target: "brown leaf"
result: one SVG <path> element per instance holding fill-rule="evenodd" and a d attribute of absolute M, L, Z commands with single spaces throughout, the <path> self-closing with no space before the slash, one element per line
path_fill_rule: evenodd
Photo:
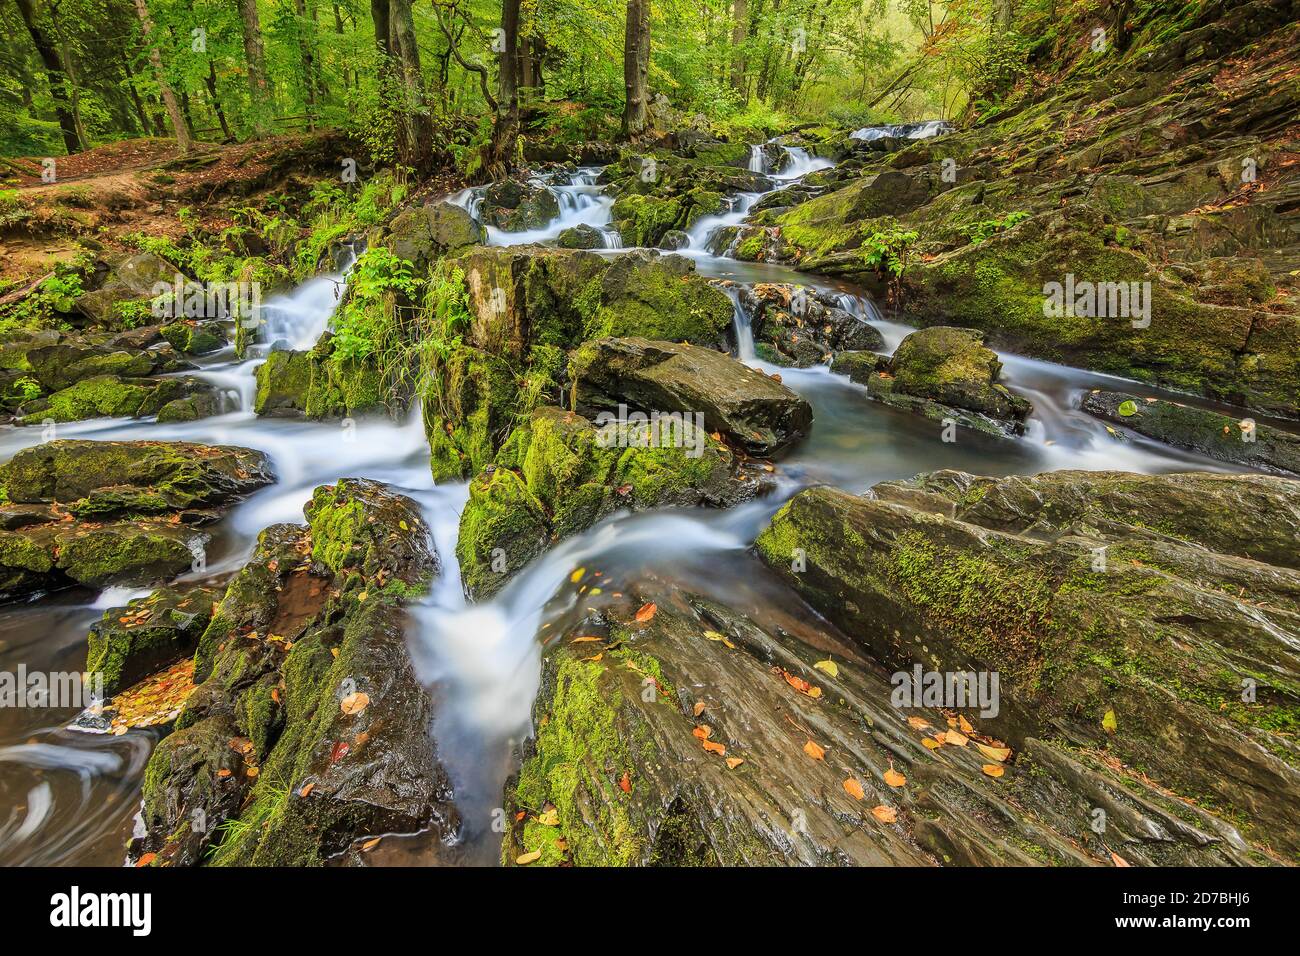
<path fill-rule="evenodd" d="M 1110 851 L 1111 857 L 1115 867 L 1129 868 L 1132 866 L 1128 862 L 1114 851 Z"/>
<path fill-rule="evenodd" d="M 825 750 L 817 744 L 813 740 L 808 740 L 802 750 L 811 758 L 815 760 L 824 760 Z"/>
<path fill-rule="evenodd" d="M 637 623 L 647 623 L 654 617 L 658 607 L 653 603 L 646 603 L 636 612 L 635 619 Z"/>
<path fill-rule="evenodd" d="M 963 747 L 967 746 L 969 739 L 961 733 L 955 730 L 949 729 L 945 734 L 944 742 L 948 744 Z"/>
<path fill-rule="evenodd" d="M 314 782 L 309 782 L 302 787 L 299 792 L 299 796 L 302 798 L 308 797 L 313 790 L 315 785 Z"/>
<path fill-rule="evenodd" d="M 630 793 L 632 789 L 631 785 L 629 772 L 625 771 L 618 782 L 620 789 L 625 793 Z"/>
<path fill-rule="evenodd" d="M 782 676 L 789 685 L 802 694 L 811 698 L 816 699 L 820 697 L 822 693 L 821 688 L 812 685 L 808 682 L 782 669 L 781 670 Z"/>
<path fill-rule="evenodd" d="M 1005 768 L 999 764 L 984 764 L 981 769 L 985 775 L 994 778 L 999 778 L 1003 776 L 1005 772 Z"/>
<path fill-rule="evenodd" d="M 906 721 L 912 729 L 923 730 L 929 729 L 932 725 L 928 721 L 921 717 L 917 716 L 909 716 Z"/>
<path fill-rule="evenodd" d="M 846 792 L 858 800 L 865 800 L 865 793 L 861 783 L 855 778 L 851 777 L 843 780 L 843 786 Z"/>

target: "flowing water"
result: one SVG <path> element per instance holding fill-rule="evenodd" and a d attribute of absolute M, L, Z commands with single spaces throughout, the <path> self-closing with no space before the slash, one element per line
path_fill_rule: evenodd
<path fill-rule="evenodd" d="M 499 839 L 491 827 L 515 745 L 527 735 L 545 641 L 613 599 L 578 595 L 568 576 L 578 565 L 603 571 L 610 591 L 683 587 L 715 596 L 750 614 L 780 616 L 799 601 L 768 577 L 747 548 L 776 508 L 799 488 L 825 482 L 859 493 L 877 482 L 947 467 L 993 476 L 1069 468 L 1162 472 L 1195 469 L 1226 470 L 1221 464 L 1142 440 L 1115 442 L 1102 425 L 1077 409 L 1088 389 L 1116 386 L 1114 378 L 1012 355 L 1003 355 L 1005 382 L 1033 401 L 1035 409 L 1024 438 L 998 439 L 965 431 L 946 444 L 936 424 L 869 401 L 864 389 L 822 367 L 802 370 L 770 367 L 755 359 L 748 318 L 738 306 L 735 328 L 741 361 L 773 373 L 812 404 L 816 420 L 810 436 L 777 464 L 775 493 L 727 511 L 673 510 L 615 516 L 541 555 L 491 600 L 474 606 L 463 598 L 454 551 L 459 514 L 468 493 L 466 484 L 433 485 L 418 408 L 402 422 L 311 423 L 259 418 L 250 411 L 260 354 L 238 362 L 229 350 L 206 358 L 197 374 L 224 389 L 236 411 L 190 423 L 162 426 L 150 420 L 98 420 L 59 426 L 57 438 L 181 440 L 249 446 L 269 454 L 279 480 L 235 507 L 212 531 L 205 572 L 186 577 L 223 582 L 249 557 L 260 529 L 274 522 L 299 521 L 313 487 L 345 477 L 367 477 L 388 483 L 421 503 L 445 573 L 412 611 L 410 653 L 436 700 L 435 738 L 455 788 L 465 827 L 453 846 L 420 836 L 386 840 L 367 858 L 375 863 L 492 863 Z M 157 735 L 147 731 L 104 737 L 66 729 L 73 711 L 0 708 L 0 863 L 119 865 L 138 810 L 141 774 Z M 79 588 L 0 610 L 0 670 L 80 671 L 85 662 L 85 631 L 104 611 L 148 590 L 113 589 L 97 594 Z M 696 224 L 688 251 L 702 274 L 746 282 L 797 282 L 836 294 L 841 307 L 880 329 L 890 352 L 910 329 L 883 316 L 869 297 L 852 286 L 769 264 L 739 262 L 706 252 L 711 232 L 739 222 L 758 194 L 737 197 L 730 213 Z M 265 303 L 264 346 L 309 347 L 327 327 L 347 276 L 321 276 Z M 546 241 L 579 222 L 610 232 L 610 200 L 594 182 L 598 170 L 582 169 L 561 184 L 541 180 L 560 202 L 561 215 L 544 229 L 515 234 L 489 229 L 490 241 L 499 245 Z M 789 149 L 779 171 L 768 170 L 761 150 L 756 161 L 775 189 L 829 163 Z M 0 461 L 43 439 L 40 428 L 0 428 Z M 449 198 L 475 214 L 481 210 L 481 192 L 468 190 Z M 1145 395 L 1156 391 L 1126 381 L 1124 388 Z"/>

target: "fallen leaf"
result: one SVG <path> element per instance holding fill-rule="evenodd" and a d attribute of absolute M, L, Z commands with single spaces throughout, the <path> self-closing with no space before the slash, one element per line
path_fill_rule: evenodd
<path fill-rule="evenodd" d="M 658 607 L 653 603 L 647 603 L 640 608 L 635 615 L 635 619 L 637 623 L 644 623 L 648 622 L 654 617 Z"/>
<path fill-rule="evenodd" d="M 726 746 L 720 743 L 708 740 L 702 740 L 703 747 L 707 752 L 714 753 L 720 756 L 725 756 L 726 752 Z"/>
<path fill-rule="evenodd" d="M 255 778 L 260 774 L 260 769 L 256 766 L 251 766 L 246 769 L 246 775 L 251 778 Z"/>
<path fill-rule="evenodd" d="M 603 653 L 598 653 L 593 656 L 581 659 L 584 662 L 599 662 L 603 657 Z"/>
<path fill-rule="evenodd" d="M 569 580 L 572 583 L 578 583 L 585 574 L 585 567 L 580 567 L 571 573 Z"/>
<path fill-rule="evenodd" d="M 1111 857 L 1115 867 L 1129 868 L 1132 866 L 1128 862 L 1114 851 L 1110 851 Z"/>
<path fill-rule="evenodd" d="M 922 744 L 927 748 L 933 750 L 939 749 L 942 745 L 942 741 L 934 738 L 927 737 L 922 739 Z"/>
<path fill-rule="evenodd" d="M 712 730 L 710 726 L 701 724 L 695 727 L 692 731 L 693 735 L 702 740 L 708 740 L 712 735 Z"/>
<path fill-rule="evenodd" d="M 537 818 L 538 823 L 547 826 L 554 827 L 559 825 L 559 821 L 558 810 L 553 807 L 540 814 Z"/>
<path fill-rule="evenodd" d="M 381 842 L 381 838 L 374 838 L 362 844 L 361 849 L 364 852 L 371 850 Z"/>
<path fill-rule="evenodd" d="M 969 735 L 974 733 L 974 728 L 964 716 L 959 714 L 958 717 L 958 725 L 960 730 L 965 734 Z"/>
<path fill-rule="evenodd" d="M 697 717 L 701 715 L 707 707 L 704 701 L 697 701 L 692 708 L 693 716 Z"/>
<path fill-rule="evenodd" d="M 800 693 L 811 698 L 816 699 L 820 697 L 822 693 L 821 688 L 812 685 L 808 682 L 782 669 L 781 673 L 786 682 L 792 687 Z"/>
<path fill-rule="evenodd" d="M 914 729 L 923 730 L 931 728 L 931 724 L 923 718 L 918 716 L 909 716 L 907 719 L 907 723 Z"/>
<path fill-rule="evenodd" d="M 826 673 L 834 678 L 838 676 L 838 665 L 831 659 L 819 661 L 814 664 L 814 667 Z"/>
<path fill-rule="evenodd" d="M 1117 731 L 1117 720 L 1113 709 L 1108 709 L 1105 714 L 1102 721 L 1102 726 L 1105 731 L 1110 734 L 1115 734 Z"/>
<path fill-rule="evenodd" d="M 906 782 L 906 777 L 901 773 L 895 770 L 891 765 L 889 769 L 883 775 L 884 780 L 889 786 L 897 788 L 904 786 Z"/>
<path fill-rule="evenodd" d="M 1003 776 L 1005 772 L 1005 768 L 999 764 L 984 764 L 981 769 L 985 775 L 994 778 L 999 778 Z"/>
<path fill-rule="evenodd" d="M 815 760 L 823 760 L 825 752 L 823 748 L 811 740 L 808 740 L 802 750 L 810 757 Z"/>
<path fill-rule="evenodd" d="M 865 793 L 861 783 L 856 779 L 851 777 L 843 780 L 843 786 L 846 792 L 858 800 L 865 800 Z"/>
<path fill-rule="evenodd" d="M 542 854 L 540 850 L 530 851 L 517 857 L 515 861 L 517 865 L 527 865 L 539 860 Z"/>
<path fill-rule="evenodd" d="M 732 757 L 726 759 L 726 763 L 729 769 L 735 769 L 745 762 L 743 758 Z"/>
<path fill-rule="evenodd" d="M 142 855 L 137 861 L 135 865 L 137 867 L 144 867 L 150 865 L 156 857 L 156 853 L 151 852 Z"/>
<path fill-rule="evenodd" d="M 218 771 L 217 776 L 219 778 L 227 778 L 232 775 L 232 771 L 228 768 L 222 768 Z"/>
<path fill-rule="evenodd" d="M 949 729 L 944 736 L 944 742 L 952 745 L 964 747 L 968 744 L 969 740 L 965 735 L 955 730 Z"/>
<path fill-rule="evenodd" d="M 366 693 L 357 691 L 350 694 L 343 698 L 340 704 L 341 711 L 345 714 L 350 716 L 359 714 L 369 705 L 369 698 Z"/>
<path fill-rule="evenodd" d="M 630 793 L 632 789 L 631 785 L 629 772 L 625 771 L 619 781 L 619 788 L 625 793 Z"/>
<path fill-rule="evenodd" d="M 896 822 L 897 816 L 897 812 L 894 808 L 883 805 L 879 805 L 871 809 L 872 814 L 880 821 L 887 824 L 892 824 Z"/>
<path fill-rule="evenodd" d="M 1012 751 L 1008 748 L 999 748 L 990 746 L 977 742 L 976 746 L 981 753 L 991 760 L 1000 763 L 1004 763 L 1009 757 Z"/>
<path fill-rule="evenodd" d="M 571 643 L 597 642 L 602 640 L 602 638 L 595 636 L 581 636 L 572 639 Z"/>
<path fill-rule="evenodd" d="M 299 792 L 299 796 L 303 798 L 308 797 L 313 790 L 315 785 L 314 782 L 309 782 L 302 787 Z"/>

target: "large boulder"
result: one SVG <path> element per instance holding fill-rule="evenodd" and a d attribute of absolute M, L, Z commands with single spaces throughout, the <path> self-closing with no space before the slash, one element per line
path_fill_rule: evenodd
<path fill-rule="evenodd" d="M 689 419 L 659 424 L 614 421 L 597 426 L 579 414 L 544 405 L 508 437 L 493 463 L 471 482 L 469 499 L 461 513 L 457 553 L 466 590 L 477 599 L 490 595 L 554 541 L 580 532 L 614 512 L 668 506 L 727 506 L 757 493 L 763 483 L 739 471 L 732 452 Z"/>
<path fill-rule="evenodd" d="M 423 273 L 436 261 L 446 256 L 460 256 L 476 245 L 483 243 L 486 237 L 484 229 L 464 208 L 442 201 L 405 209 L 392 220 L 388 227 L 388 242 L 394 254 L 412 263 L 418 272 Z"/>
<path fill-rule="evenodd" d="M 137 254 L 110 257 L 104 266 L 95 273 L 101 278 L 96 287 L 77 298 L 75 308 L 92 321 L 107 328 L 121 327 L 125 320 L 118 306 L 125 304 L 148 305 L 153 299 L 155 286 L 162 284 L 172 286 L 180 272 L 173 264 L 152 253 L 142 252 Z"/>
<path fill-rule="evenodd" d="M 1084 411 L 1104 421 L 1119 425 L 1145 436 L 1179 447 L 1186 448 L 1215 459 L 1269 471 L 1300 475 L 1300 435 L 1252 419 L 1226 415 L 1220 412 L 1161 399 L 1144 399 L 1127 393 L 1095 390 L 1086 396 L 1081 404 Z"/>
<path fill-rule="evenodd" d="M 910 481 L 883 483 L 861 498 L 826 487 L 801 492 L 782 509 L 756 541 L 757 552 L 776 573 L 885 668 L 1000 674 L 1001 708 L 986 726 L 1018 750 L 1034 739 L 1068 741 L 1077 760 L 1103 756 L 1138 794 L 1171 796 L 1213 818 L 1226 844 L 1231 823 L 1257 849 L 1293 856 L 1300 847 L 1300 769 L 1289 735 L 1300 696 L 1300 669 L 1292 638 L 1300 629 L 1300 555 L 1293 546 L 1300 529 L 1300 483 L 1276 477 L 1185 474 L 1150 476 L 1105 472 L 1063 472 L 998 479 L 942 471 Z"/>
<path fill-rule="evenodd" d="M 769 455 L 784 448 L 808 433 L 812 424 L 812 408 L 806 401 L 772 378 L 712 349 L 639 338 L 606 338 L 587 343 L 573 353 L 570 363 L 575 408 L 580 410 L 617 411 L 621 405 L 647 414 L 653 411 L 702 415 L 706 430 L 723 434 L 730 443 L 754 455 Z"/>
<path fill-rule="evenodd" d="M 523 746 L 521 769 L 506 785 L 503 864 L 601 866 L 1112 865 L 1116 855 L 1133 864 L 1224 865 L 1262 860 L 1230 823 L 1171 797 L 1069 744 L 1029 738 L 1012 750 L 992 735 L 976 710 L 955 711 L 895 701 L 891 679 L 844 635 L 795 600 L 775 595 L 757 611 L 737 611 L 675 585 L 668 594 L 642 590 L 621 599 L 589 596 L 608 579 L 587 573 L 571 585 L 594 610 L 549 642 L 533 712 L 534 737 Z M 1094 828 L 1100 806 L 1108 823 L 1100 834 Z"/>
<path fill-rule="evenodd" d="M 995 352 L 983 345 L 984 335 L 977 330 L 943 327 L 933 327 L 910 333 L 896 349 L 888 367 L 867 378 L 868 395 L 879 401 L 916 412 L 934 420 L 950 419 L 961 425 L 996 435 L 1022 432 L 1032 404 L 1011 392 L 997 381 L 1002 365 Z"/>
<path fill-rule="evenodd" d="M 449 782 L 430 736 L 434 704 L 416 674 L 406 648 L 404 601 L 423 592 L 439 569 L 418 505 L 372 481 L 348 479 L 317 489 L 305 510 L 310 526 L 274 525 L 263 532 L 254 556 L 231 583 L 200 640 L 195 669 L 196 687 L 171 733 L 156 747 L 145 773 L 142 817 L 146 833 L 132 845 L 132 856 L 159 865 L 318 865 L 362 839 L 432 829 L 446 839 L 453 838 L 459 825 Z"/>
<path fill-rule="evenodd" d="M 517 232 L 543 228 L 560 214 L 559 203 L 551 191 L 539 183 L 523 183 L 513 180 L 503 180 L 489 186 L 484 190 L 480 215 L 484 222 L 508 232 Z"/>

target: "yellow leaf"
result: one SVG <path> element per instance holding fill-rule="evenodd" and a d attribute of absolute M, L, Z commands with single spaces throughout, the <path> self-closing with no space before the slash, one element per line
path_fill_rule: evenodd
<path fill-rule="evenodd" d="M 981 769 L 985 775 L 994 778 L 999 778 L 1003 776 L 1005 772 L 1005 768 L 999 764 L 984 764 Z"/>
<path fill-rule="evenodd" d="M 382 838 L 374 838 L 362 844 L 361 851 L 368 851 L 378 845 L 381 839 Z"/>
<path fill-rule="evenodd" d="M 921 730 L 929 729 L 931 725 L 928 721 L 921 717 L 917 716 L 909 716 L 907 719 L 908 725 L 914 729 Z"/>
<path fill-rule="evenodd" d="M 846 792 L 858 800 L 864 800 L 865 794 L 862 785 L 857 779 L 851 777 L 843 780 L 843 786 Z"/>
<path fill-rule="evenodd" d="M 362 590 L 357 596 L 358 602 L 362 602 L 366 601 L 368 596 L 368 592 Z"/>
<path fill-rule="evenodd" d="M 585 567 L 580 567 L 571 573 L 569 580 L 572 583 L 576 583 L 581 580 L 581 579 L 585 573 Z"/>
<path fill-rule="evenodd" d="M 958 725 L 960 730 L 965 734 L 969 735 L 974 733 L 974 728 L 964 716 L 959 714 L 958 717 Z"/>
<path fill-rule="evenodd" d="M 541 858 L 541 850 L 530 851 L 517 857 L 515 861 L 517 865 L 527 865 L 532 863 Z"/>
<path fill-rule="evenodd" d="M 831 659 L 815 662 L 814 667 L 826 673 L 834 678 L 838 676 L 838 665 Z"/>
<path fill-rule="evenodd" d="M 884 780 L 889 786 L 897 788 L 904 786 L 906 782 L 906 777 L 901 773 L 897 771 L 891 766 L 884 774 Z"/>
<path fill-rule="evenodd" d="M 1102 721 L 1102 726 L 1105 731 L 1110 734 L 1115 734 L 1117 731 L 1117 720 L 1113 709 L 1108 709 L 1105 714 Z"/>
<path fill-rule="evenodd" d="M 942 742 L 934 738 L 927 737 L 922 739 L 922 744 L 929 749 L 934 750 L 938 749 L 942 746 Z"/>
<path fill-rule="evenodd" d="M 945 734 L 944 742 L 952 745 L 964 747 L 969 743 L 968 738 L 958 731 L 950 729 Z"/>
<path fill-rule="evenodd" d="M 1011 753 L 1010 748 L 999 748 L 993 747 L 977 742 L 977 747 L 982 754 L 991 760 L 1000 763 L 1004 763 L 1009 757 Z"/>
<path fill-rule="evenodd" d="M 543 825 L 553 827 L 559 825 L 558 811 L 554 807 L 537 816 L 537 822 Z"/>
<path fill-rule="evenodd" d="M 883 805 L 878 805 L 871 810 L 872 814 L 883 823 L 890 824 L 895 823 L 897 818 L 897 813 L 894 808 Z"/>
<path fill-rule="evenodd" d="M 823 760 L 825 752 L 823 748 L 811 740 L 808 740 L 804 746 L 803 751 L 810 757 L 815 760 Z"/>
<path fill-rule="evenodd" d="M 733 757 L 726 759 L 726 763 L 729 769 L 735 769 L 745 762 L 743 758 L 737 758 Z"/>

